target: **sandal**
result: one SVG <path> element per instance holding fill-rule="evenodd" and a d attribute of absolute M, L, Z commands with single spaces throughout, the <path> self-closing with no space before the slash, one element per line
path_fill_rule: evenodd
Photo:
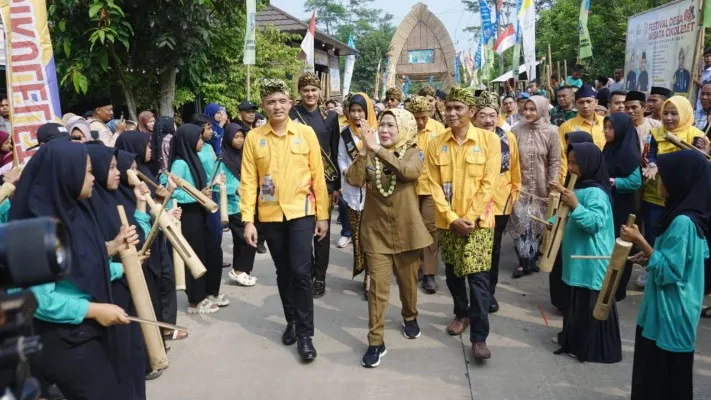
<path fill-rule="evenodd" d="M 158 378 L 162 375 L 163 371 L 162 369 L 160 370 L 154 370 L 144 376 L 146 381 L 153 380 Z"/>
<path fill-rule="evenodd" d="M 177 341 L 186 339 L 189 335 L 188 332 L 186 332 L 175 330 L 170 330 L 172 331 L 167 331 L 164 335 L 165 340 Z"/>
<path fill-rule="evenodd" d="M 701 314 L 701 318 L 711 318 L 711 307 L 706 307 L 702 309 Z"/>
<path fill-rule="evenodd" d="M 189 306 L 187 310 L 187 314 L 209 314 L 217 312 L 219 309 L 219 307 L 206 298 L 196 305 L 195 307 Z"/>
<path fill-rule="evenodd" d="M 218 294 L 220 295 L 214 296 L 212 295 L 208 296 L 208 300 L 212 302 L 214 304 L 219 307 L 224 307 L 229 305 L 230 304 L 230 300 L 223 294 Z"/>
<path fill-rule="evenodd" d="M 258 279 L 249 275 L 245 272 L 239 272 L 232 270 L 227 274 L 232 282 L 245 287 L 251 287 L 255 285 Z"/>

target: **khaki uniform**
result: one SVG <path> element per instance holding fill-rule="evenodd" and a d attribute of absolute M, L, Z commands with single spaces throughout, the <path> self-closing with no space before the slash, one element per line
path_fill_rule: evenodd
<path fill-rule="evenodd" d="M 408 149 L 401 160 L 393 153 L 381 147 L 377 154 L 383 169 L 388 168 L 397 178 L 394 192 L 388 197 L 383 196 L 377 188 L 376 182 L 375 154 L 370 153 L 366 156 L 359 156 L 345 173 L 346 180 L 351 185 L 356 186 L 367 185 L 368 196 L 366 196 L 361 225 L 362 245 L 365 252 L 370 280 L 370 293 L 368 297 L 369 321 L 369 330 L 368 339 L 371 346 L 383 344 L 385 310 L 389 301 L 390 281 L 394 272 L 399 289 L 402 306 L 402 316 L 407 322 L 417 317 L 417 275 L 421 250 L 432 243 L 432 239 L 420 215 L 416 184 L 424 168 L 422 151 L 414 147 Z M 383 190 L 388 190 L 392 175 L 382 172 L 381 181 Z"/>

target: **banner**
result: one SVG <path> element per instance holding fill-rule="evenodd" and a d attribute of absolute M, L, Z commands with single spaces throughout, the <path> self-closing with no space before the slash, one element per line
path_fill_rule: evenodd
<path fill-rule="evenodd" d="M 454 78 L 456 86 L 460 85 L 461 76 L 460 78 L 460 57 L 461 53 L 457 53 L 454 58 Z"/>
<path fill-rule="evenodd" d="M 350 55 L 346 57 L 344 70 L 343 89 L 343 99 L 350 92 L 350 88 L 356 55 Z M 355 50 L 356 48 L 352 36 L 350 36 L 348 42 L 349 47 Z"/>
<path fill-rule="evenodd" d="M 535 9 L 534 0 L 523 0 L 518 15 L 523 43 L 524 62 L 525 62 L 527 74 L 527 79 L 530 81 L 536 79 L 536 64 L 535 43 L 536 39 L 535 32 Z"/>
<path fill-rule="evenodd" d="M 589 12 L 590 0 L 582 0 L 581 5 L 579 19 L 579 60 L 593 56 L 592 50 L 592 46 L 588 29 L 587 25 Z"/>
<path fill-rule="evenodd" d="M 329 57 L 329 70 L 330 80 L 329 78 L 330 86 L 330 94 L 332 98 L 335 95 L 340 94 L 341 87 L 340 70 L 339 57 L 334 55 Z"/>
<path fill-rule="evenodd" d="M 0 10 L 6 37 L 8 98 L 10 102 L 10 119 L 13 129 L 12 135 L 15 160 L 19 166 L 24 166 L 37 149 L 27 150 L 37 144 L 36 133 L 39 126 L 52 121 L 61 122 L 61 112 L 56 72 L 48 26 L 45 0 L 0 0 Z"/>
<path fill-rule="evenodd" d="M 243 64 L 248 65 L 254 65 L 256 58 L 256 31 L 255 33 L 256 25 L 256 0 L 246 0 L 246 14 L 247 20 L 245 38 L 244 47 Z"/>
<path fill-rule="evenodd" d="M 625 65 L 625 89 L 649 92 L 652 86 L 666 87 L 678 94 L 687 94 L 693 87 L 693 81 L 690 70 L 692 70 L 696 52 L 700 13 L 697 8 L 697 0 L 682 0 L 629 17 L 627 35 Z"/>

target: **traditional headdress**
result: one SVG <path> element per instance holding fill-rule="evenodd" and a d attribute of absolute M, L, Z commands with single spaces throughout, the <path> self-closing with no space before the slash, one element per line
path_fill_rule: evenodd
<path fill-rule="evenodd" d="M 399 101 L 402 99 L 403 95 L 402 90 L 396 87 L 392 87 L 387 89 L 385 97 L 387 98 L 385 99 L 394 98 Z"/>
<path fill-rule="evenodd" d="M 407 106 L 407 110 L 414 114 L 420 112 L 431 112 L 431 107 L 429 102 L 426 98 L 421 95 L 413 97 Z"/>
<path fill-rule="evenodd" d="M 279 79 L 263 79 L 261 82 L 261 96 L 264 97 L 271 94 L 276 93 L 283 93 L 289 96 L 290 94 L 289 88 L 287 84 L 283 80 Z"/>
<path fill-rule="evenodd" d="M 321 82 L 319 78 L 314 74 L 310 72 L 306 72 L 298 79 L 298 89 L 300 90 L 306 86 L 313 86 L 319 88 L 321 87 Z"/>
<path fill-rule="evenodd" d="M 487 91 L 482 91 L 479 96 L 475 98 L 475 107 L 479 110 L 485 107 L 489 107 L 494 109 L 498 113 L 500 110 L 499 98 L 497 94 L 493 92 Z"/>
<path fill-rule="evenodd" d="M 446 101 L 454 101 L 463 103 L 471 107 L 475 105 L 475 100 L 473 95 L 470 90 L 454 87 L 450 91 L 447 97 Z"/>
<path fill-rule="evenodd" d="M 429 96 L 436 97 L 436 90 L 431 86 L 427 85 L 420 90 L 419 95 L 420 96 Z"/>

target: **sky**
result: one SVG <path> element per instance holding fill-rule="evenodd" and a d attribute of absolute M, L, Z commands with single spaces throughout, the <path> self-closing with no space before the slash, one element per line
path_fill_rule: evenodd
<path fill-rule="evenodd" d="M 479 24 L 479 15 L 466 11 L 465 6 L 460 0 L 376 0 L 371 7 L 379 8 L 393 15 L 393 22 L 396 27 L 406 16 L 414 5 L 420 2 L 427 5 L 429 10 L 437 16 L 448 30 L 456 51 L 467 50 L 475 45 L 472 34 L 464 31 L 466 27 Z M 271 0 L 271 4 L 301 19 L 305 20 L 310 17 L 310 13 L 304 11 L 304 0 Z"/>

